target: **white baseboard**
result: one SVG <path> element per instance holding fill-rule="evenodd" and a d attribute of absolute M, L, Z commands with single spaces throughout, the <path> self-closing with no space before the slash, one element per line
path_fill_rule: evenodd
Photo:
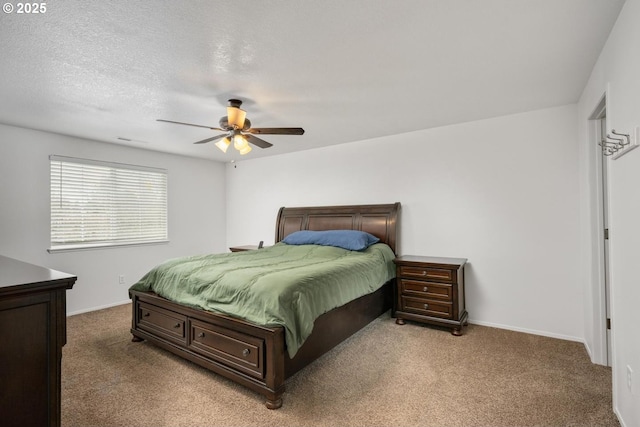
<path fill-rule="evenodd" d="M 517 327 L 481 321 L 476 321 L 470 319 L 468 323 L 484 326 L 508 330 L 542 336 L 583 343 L 586 348 L 586 343 L 583 338 L 559 334 L 549 332 Z"/>
<path fill-rule="evenodd" d="M 614 404 L 614 406 L 613 411 L 617 418 L 621 426 L 622 427 L 627 427 L 626 423 L 625 423 L 623 418 L 622 418 L 618 409 Z"/>
<path fill-rule="evenodd" d="M 94 307 L 77 311 L 67 313 L 67 316 L 71 316 L 99 310 L 113 307 L 126 304 L 130 304 L 132 300 L 128 299 L 127 300 L 120 302 L 113 303 L 101 306 Z"/>

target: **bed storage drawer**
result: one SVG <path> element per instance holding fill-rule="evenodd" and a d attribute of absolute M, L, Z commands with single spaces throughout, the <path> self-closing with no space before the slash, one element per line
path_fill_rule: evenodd
<path fill-rule="evenodd" d="M 153 305 L 137 301 L 137 312 L 138 320 L 137 324 L 140 329 L 149 331 L 157 334 L 166 339 L 184 344 L 186 344 L 186 316 L 170 311 L 164 309 Z"/>
<path fill-rule="evenodd" d="M 219 326 L 196 320 L 190 318 L 189 325 L 189 348 L 196 352 L 215 359 L 235 369 L 239 370 L 259 379 L 263 379 L 265 374 L 264 369 L 264 339 L 244 334 Z"/>

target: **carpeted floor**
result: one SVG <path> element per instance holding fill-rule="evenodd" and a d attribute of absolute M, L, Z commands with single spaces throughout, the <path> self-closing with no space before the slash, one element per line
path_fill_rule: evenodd
<path fill-rule="evenodd" d="M 131 311 L 129 304 L 69 317 L 67 327 L 68 341 L 63 349 L 62 370 L 62 427 L 83 426 L 454 426 L 619 426 L 611 401 L 611 369 L 591 363 L 582 344 L 470 324 L 462 337 L 454 337 L 445 330 L 413 324 L 399 326 L 386 314 L 287 381 L 283 407 L 274 411 L 265 408 L 262 396 L 145 342 L 133 343 L 129 332 Z"/>

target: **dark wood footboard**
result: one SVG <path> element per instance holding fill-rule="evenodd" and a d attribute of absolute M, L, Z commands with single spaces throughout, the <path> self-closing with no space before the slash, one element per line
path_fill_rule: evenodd
<path fill-rule="evenodd" d="M 377 291 L 335 309 L 319 317 L 314 324 L 314 330 L 292 360 L 287 354 L 283 327 L 266 327 L 223 315 L 183 306 L 167 300 L 151 292 L 131 291 L 132 307 L 132 327 L 133 341 L 147 340 L 156 345 L 260 393 L 266 397 L 266 405 L 270 410 L 281 407 L 285 380 L 387 311 L 391 306 L 392 285 L 390 281 Z"/>
<path fill-rule="evenodd" d="M 266 404 L 269 409 L 276 409 L 282 405 L 282 395 L 284 391 L 284 366 L 285 354 L 284 331 L 282 327 L 263 327 L 242 320 L 179 305 L 149 292 L 131 291 L 132 305 L 132 332 L 134 339 L 145 339 L 163 348 L 264 395 L 267 399 Z"/>

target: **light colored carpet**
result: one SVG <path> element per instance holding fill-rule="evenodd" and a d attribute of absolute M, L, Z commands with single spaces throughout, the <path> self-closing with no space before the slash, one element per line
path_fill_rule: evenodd
<path fill-rule="evenodd" d="M 348 340 L 288 380 L 282 409 L 267 410 L 262 396 L 145 342 L 133 343 L 130 336 L 131 307 L 125 305 L 68 317 L 68 342 L 63 349 L 62 370 L 62 426 L 79 426 L 436 426 L 620 426 L 611 408 L 611 369 L 591 363 L 582 344 L 470 324 L 462 337 L 455 337 L 444 330 L 410 323 L 399 327 L 387 312 Z"/>

